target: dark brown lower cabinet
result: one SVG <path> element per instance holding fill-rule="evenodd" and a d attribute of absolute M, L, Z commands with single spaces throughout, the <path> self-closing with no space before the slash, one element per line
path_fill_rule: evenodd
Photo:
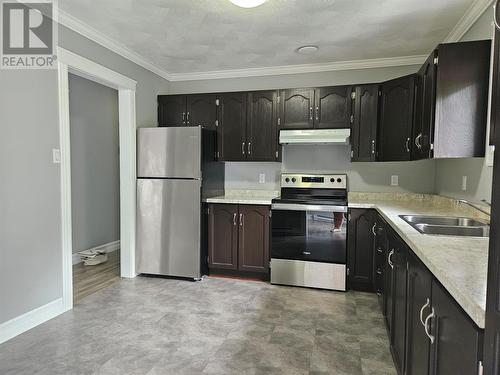
<path fill-rule="evenodd" d="M 425 317 L 429 315 L 431 310 L 431 299 L 432 275 L 416 256 L 409 250 L 408 259 L 408 290 L 407 295 L 408 299 L 407 310 L 407 320 L 406 324 L 407 328 L 406 367 L 406 375 L 414 375 L 427 374 L 429 366 L 429 355 L 430 341 L 425 332 L 424 321 Z"/>
<path fill-rule="evenodd" d="M 270 222 L 269 217 L 270 207 L 257 205 L 213 204 L 209 204 L 208 233 L 208 266 L 210 271 L 229 270 L 256 273 L 269 273 L 269 230 Z"/>
<path fill-rule="evenodd" d="M 406 318 L 407 296 L 407 256 L 408 250 L 406 244 L 396 236 L 392 238 L 391 251 L 393 251 L 392 260 L 394 273 L 393 300 L 393 316 L 391 336 L 391 346 L 392 352 L 397 369 L 399 373 L 403 373 L 405 363 L 406 337 Z"/>
<path fill-rule="evenodd" d="M 348 279 L 349 289 L 367 291 L 374 291 L 374 247 L 375 229 L 376 225 L 375 220 L 375 212 L 370 209 L 349 209 L 348 237 Z"/>
<path fill-rule="evenodd" d="M 226 269 L 236 270 L 238 266 L 238 205 L 222 204 L 209 205 L 209 218 L 208 223 L 209 229 L 209 233 L 208 237 L 209 241 L 208 251 L 209 253 L 208 257 L 209 268 Z"/>
<path fill-rule="evenodd" d="M 239 270 L 255 272 L 267 272 L 269 265 L 269 228 L 270 224 L 269 217 L 269 206 L 240 205 L 239 208 L 240 221 L 238 255 L 238 266 Z"/>
<path fill-rule="evenodd" d="M 470 319 L 442 286 L 435 280 L 432 281 L 432 302 L 431 313 L 434 316 L 428 319 L 431 326 L 431 338 L 429 375 L 475 375 L 481 373 L 479 368 L 482 351 L 482 333 L 479 329 Z"/>

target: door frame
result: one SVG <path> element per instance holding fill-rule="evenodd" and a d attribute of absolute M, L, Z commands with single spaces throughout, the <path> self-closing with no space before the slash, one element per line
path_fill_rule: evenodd
<path fill-rule="evenodd" d="M 57 47 L 58 65 L 59 128 L 61 163 L 61 208 L 62 228 L 61 232 L 62 246 L 62 257 L 63 305 L 65 311 L 73 308 L 72 235 L 71 186 L 70 118 L 69 99 L 69 72 L 76 75 L 118 90 L 119 124 L 119 134 L 120 202 L 120 263 L 121 277 L 132 278 L 136 276 L 135 265 L 136 186 L 136 106 L 135 95 L 137 82 L 123 75 L 61 47 Z"/>

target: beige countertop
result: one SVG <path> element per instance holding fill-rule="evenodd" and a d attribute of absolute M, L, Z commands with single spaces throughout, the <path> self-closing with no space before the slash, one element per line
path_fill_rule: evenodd
<path fill-rule="evenodd" d="M 280 195 L 280 191 L 268 190 L 242 190 L 239 189 L 235 190 L 226 190 L 225 195 L 213 197 L 205 199 L 205 202 L 210 203 L 240 204 L 265 205 L 271 205 L 272 199 L 277 197 Z"/>
<path fill-rule="evenodd" d="M 484 328 L 485 319 L 487 273 L 488 247 L 489 239 L 485 238 L 426 235 L 419 232 L 398 216 L 405 214 L 421 214 L 447 216 L 463 216 L 488 219 L 488 217 L 476 210 L 445 197 L 417 194 L 359 193 L 349 193 L 349 208 L 375 208 L 387 222 L 400 236 L 454 298 L 463 309 L 480 328 Z"/>

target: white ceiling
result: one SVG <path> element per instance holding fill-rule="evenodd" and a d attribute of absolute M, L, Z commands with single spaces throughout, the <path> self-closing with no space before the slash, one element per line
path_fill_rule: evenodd
<path fill-rule="evenodd" d="M 268 67 L 301 64 L 312 64 L 418 55 L 427 54 L 434 46 L 443 41 L 475 0 L 271 0 L 261 6 L 253 9 L 238 8 L 227 0 L 98 0 L 59 0 L 59 7 L 65 12 L 129 49 L 170 74 Z M 302 55 L 295 53 L 295 48 L 306 44 L 315 44 L 321 48 L 315 55 Z"/>

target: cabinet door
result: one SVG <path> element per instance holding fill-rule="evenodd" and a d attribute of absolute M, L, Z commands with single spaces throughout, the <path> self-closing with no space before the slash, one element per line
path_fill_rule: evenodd
<path fill-rule="evenodd" d="M 379 215 L 375 213 L 376 219 L 375 235 L 374 266 L 374 288 L 379 298 L 379 302 L 384 315 L 386 314 L 385 309 L 385 288 L 386 268 L 387 244 L 387 225 L 383 219 Z"/>
<path fill-rule="evenodd" d="M 416 100 L 415 119 L 412 134 L 411 148 L 412 150 L 412 159 L 421 159 L 431 157 L 431 150 L 432 136 L 434 128 L 435 108 L 435 95 L 436 89 L 435 85 L 436 79 L 436 66 L 434 60 L 437 52 L 433 52 L 428 58 L 419 71 L 416 78 L 416 90 L 415 88 Z"/>
<path fill-rule="evenodd" d="M 350 289 L 368 291 L 374 291 L 374 256 L 373 252 L 374 248 L 374 236 L 376 223 L 375 223 L 373 210 L 367 209 L 351 209 L 348 227 L 348 267 L 349 273 L 348 280 Z"/>
<path fill-rule="evenodd" d="M 380 103 L 381 107 L 379 137 L 378 160 L 383 161 L 399 161 L 410 160 L 411 153 L 411 149 L 410 145 L 413 120 L 414 98 L 414 91 L 415 75 L 409 75 L 383 83 L 381 86 L 381 96 Z"/>
<path fill-rule="evenodd" d="M 289 89 L 287 90 L 282 90 L 280 94 L 281 101 L 280 126 L 281 129 L 302 129 L 313 128 L 314 124 L 313 116 L 314 108 L 314 89 Z"/>
<path fill-rule="evenodd" d="M 199 95 L 187 95 L 186 120 L 186 125 L 189 126 L 203 126 L 202 127 L 215 130 L 217 126 L 215 125 L 217 112 L 216 100 L 216 96 L 212 94 L 203 94 Z"/>
<path fill-rule="evenodd" d="M 494 47 L 493 70 L 493 74 L 491 104 L 490 122 L 489 145 L 496 145 L 498 136 L 497 134 L 497 128 L 500 127 L 500 33 L 499 29 L 495 27 Z M 495 17 L 499 17 L 496 14 Z"/>
<path fill-rule="evenodd" d="M 258 92 L 252 92 L 248 93 L 248 102 L 247 106 L 248 110 L 247 121 L 247 160 L 258 161 L 273 161 L 277 160 L 276 150 L 277 140 L 277 91 L 260 91 Z"/>
<path fill-rule="evenodd" d="M 162 127 L 171 126 L 182 126 L 186 125 L 186 95 L 158 95 L 158 125 Z"/>
<path fill-rule="evenodd" d="M 473 375 L 478 374 L 482 335 L 479 329 L 470 319 L 461 308 L 436 280 L 433 280 L 432 287 L 432 308 L 435 316 L 431 321 L 432 328 L 431 331 L 435 339 L 430 351 L 430 369 L 429 373 L 432 375 L 454 375 L 458 374 L 469 375 Z"/>
<path fill-rule="evenodd" d="M 394 276 L 395 272 L 394 267 L 394 254 L 395 250 L 394 245 L 394 240 L 392 239 L 395 235 L 392 230 L 389 230 L 387 234 L 388 237 L 387 242 L 387 249 L 385 269 L 384 280 L 384 305 L 385 319 L 389 333 L 389 337 L 392 344 L 393 336 L 393 326 L 394 304 L 394 284 L 395 280 Z"/>
<path fill-rule="evenodd" d="M 220 204 L 214 204 L 209 206 L 209 245 L 208 249 L 209 253 L 209 268 L 228 269 L 236 270 L 238 267 L 238 205 Z"/>
<path fill-rule="evenodd" d="M 238 260 L 239 270 L 243 271 L 262 272 L 268 272 L 269 266 L 269 228 L 270 222 L 269 220 L 270 206 L 239 205 L 239 249 Z"/>
<path fill-rule="evenodd" d="M 219 98 L 219 142 L 220 159 L 224 161 L 241 161 L 246 159 L 247 148 L 246 139 L 246 93 L 223 93 Z"/>
<path fill-rule="evenodd" d="M 378 85 L 364 85 L 355 87 L 354 116 L 354 121 L 352 127 L 352 135 L 351 139 L 352 155 L 351 160 L 356 161 L 376 161 L 377 132 L 378 114 Z"/>
<path fill-rule="evenodd" d="M 351 96 L 351 86 L 337 86 L 333 87 L 325 87 L 315 89 L 315 99 L 314 128 L 350 128 L 351 124 L 350 120 L 352 112 L 351 111 L 351 105 L 352 101 Z"/>
<path fill-rule="evenodd" d="M 393 292 L 394 298 L 393 302 L 394 304 L 392 330 L 392 350 L 395 363 L 399 370 L 399 373 L 403 373 L 405 362 L 406 336 L 406 331 L 407 277 L 407 252 L 408 250 L 404 242 L 397 237 L 394 248 L 394 287 Z"/>
<path fill-rule="evenodd" d="M 408 269 L 407 328 L 406 371 L 406 375 L 420 375 L 428 373 L 429 363 L 429 354 L 430 342 L 425 332 L 423 320 L 431 311 L 431 299 L 432 275 L 416 256 L 410 250 L 408 258 Z"/>

